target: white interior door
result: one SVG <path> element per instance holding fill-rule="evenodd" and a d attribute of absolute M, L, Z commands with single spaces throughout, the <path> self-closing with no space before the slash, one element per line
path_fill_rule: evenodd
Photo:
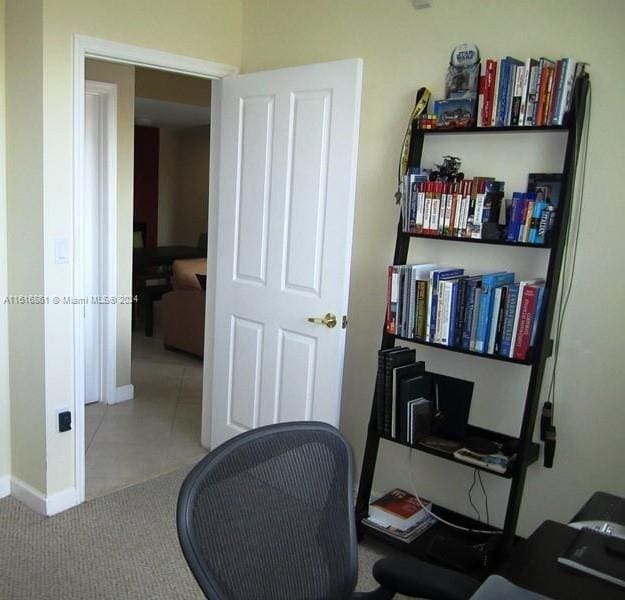
<path fill-rule="evenodd" d="M 338 426 L 345 337 L 342 317 L 346 317 L 351 253 L 362 70 L 362 60 L 354 59 L 225 78 L 221 85 L 220 133 L 217 211 L 217 240 L 211 438 L 213 448 L 238 433 L 266 424 L 296 420 L 320 420 Z M 322 317 L 330 312 L 338 319 L 335 327 L 309 322 L 307 317 Z"/>
<path fill-rule="evenodd" d="M 103 145 L 102 135 L 103 131 L 101 96 L 90 91 L 90 82 L 87 81 L 85 99 L 85 140 L 84 167 L 85 171 L 84 184 L 85 199 L 84 206 L 84 246 L 85 252 L 83 257 L 85 290 L 87 298 L 102 295 L 101 276 L 101 214 L 103 179 L 102 167 L 103 163 L 102 149 Z M 85 404 L 102 401 L 101 368 L 102 363 L 101 350 L 101 322 L 99 306 L 90 302 L 84 306 L 85 360 Z"/>

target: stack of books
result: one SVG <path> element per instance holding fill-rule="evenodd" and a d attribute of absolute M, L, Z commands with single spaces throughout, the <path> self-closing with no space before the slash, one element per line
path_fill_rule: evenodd
<path fill-rule="evenodd" d="M 577 63 L 570 58 L 563 58 L 556 61 L 543 57 L 539 59 L 529 58 L 524 62 L 509 56 L 500 60 L 488 59 L 482 66 L 478 99 L 477 116 L 477 127 L 534 126 L 556 126 L 565 124 L 565 117 L 571 106 L 575 80 L 584 73 L 585 63 Z"/>
<path fill-rule="evenodd" d="M 514 192 L 512 199 L 503 199 L 504 182 L 496 181 L 491 177 L 477 177 L 458 182 L 424 181 L 422 173 L 410 173 L 404 176 L 401 200 L 402 228 L 405 233 L 451 238 L 462 238 L 478 240 L 487 239 L 544 245 L 548 234 L 554 226 L 558 198 L 545 196 L 543 191 Z"/>
<path fill-rule="evenodd" d="M 461 267 L 446 267 L 430 264 L 394 265 L 388 268 L 388 283 L 386 329 L 389 334 L 450 347 L 520 360 L 526 360 L 530 350 L 535 345 L 545 292 L 545 283 L 542 278 L 515 282 L 515 273 L 506 271 L 467 276 Z"/>
<path fill-rule="evenodd" d="M 433 525 L 437 521 L 426 511 L 431 511 L 432 503 L 422 499 L 423 507 L 415 496 L 399 488 L 396 488 L 379 498 L 369 506 L 369 517 L 362 521 L 367 525 L 405 543 L 411 542 Z"/>

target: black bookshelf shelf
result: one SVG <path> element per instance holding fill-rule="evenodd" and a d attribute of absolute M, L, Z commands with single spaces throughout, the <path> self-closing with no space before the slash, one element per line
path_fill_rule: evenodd
<path fill-rule="evenodd" d="M 523 365 L 533 365 L 534 361 L 530 358 L 523 360 L 515 359 L 507 357 L 477 352 L 464 349 L 426 341 L 418 339 L 404 337 L 395 335 L 395 339 L 448 351 L 471 355 L 481 358 L 494 360 Z"/>
<path fill-rule="evenodd" d="M 500 477 L 509 479 L 514 476 L 518 464 L 515 458 L 511 461 L 506 472 L 502 473 L 461 460 L 455 457 L 452 451 L 435 448 L 430 445 L 422 443 L 410 444 L 387 435 L 380 433 L 381 438 L 413 449 L 422 452 L 447 460 Z M 500 443 L 513 442 L 518 444 L 520 440 L 509 436 L 469 425 L 467 431 L 467 435 L 472 436 L 477 436 Z M 537 461 L 539 457 L 539 445 L 533 442 L 526 464 L 528 465 Z"/>
<path fill-rule="evenodd" d="M 368 535 L 383 541 L 400 550 L 424 560 L 432 561 L 428 551 L 434 539 L 442 535 L 448 540 L 452 539 L 460 543 L 472 545 L 486 542 L 495 536 L 500 537 L 502 530 L 488 524 L 466 516 L 438 505 L 433 505 L 432 511 L 435 515 L 459 526 L 469 529 L 493 533 L 478 533 L 459 530 L 440 522 L 436 523 L 414 540 L 408 543 L 399 540 L 369 525 L 365 522 L 361 522 L 362 527 Z M 488 565 L 476 565 L 468 574 L 480 579 L 486 577 L 490 572 Z"/>
<path fill-rule="evenodd" d="M 401 232 L 407 236 L 414 238 L 420 238 L 432 240 L 437 240 L 468 243 L 481 244 L 497 245 L 515 247 L 522 247 L 544 249 L 551 249 L 551 244 L 539 244 L 523 242 L 511 242 L 503 240 L 494 240 L 482 239 L 464 238 L 452 236 L 434 235 L 419 233 Z"/>
<path fill-rule="evenodd" d="M 544 126 L 520 127 L 516 126 L 498 127 L 472 127 L 449 129 L 437 128 L 439 129 L 419 129 L 415 130 L 420 134 L 427 135 L 458 134 L 475 133 L 520 133 L 543 132 L 566 132 L 570 129 L 568 125 L 563 125 L 559 126 Z"/>

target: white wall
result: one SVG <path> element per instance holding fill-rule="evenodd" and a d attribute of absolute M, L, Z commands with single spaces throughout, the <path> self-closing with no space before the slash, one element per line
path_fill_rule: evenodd
<path fill-rule="evenodd" d="M 160 127 L 159 152 L 158 245 L 183 245 L 196 246 L 201 233 L 207 233 L 208 211 L 210 126 L 177 129 Z"/>
<path fill-rule="evenodd" d="M 625 48 L 622 25 L 625 20 L 625 3 L 619 0 L 571 1 L 510 0 L 498 3 L 476 0 L 435 0 L 431 9 L 416 11 L 408 0 L 274 1 L 267 3 L 244 0 L 243 72 L 355 57 L 365 59 L 349 322 L 343 393 L 342 427 L 361 462 L 372 395 L 385 301 L 387 264 L 392 260 L 397 217 L 394 201 L 398 154 L 417 88 L 424 85 L 441 97 L 449 55 L 456 43 L 475 41 L 484 57 L 570 56 L 589 62 L 593 89 L 593 107 L 585 203 L 575 279 L 562 339 L 557 402 L 558 447 L 555 468 L 549 471 L 536 464 L 529 469 L 520 522 L 520 533 L 527 534 L 546 518 L 566 521 L 597 488 L 625 495 L 622 458 L 625 452 L 622 354 L 625 290 L 621 280 L 623 251 L 620 239 L 625 210 L 619 192 L 625 155 L 623 147 L 625 81 L 620 75 Z M 470 420 L 512 431 L 518 426 L 525 375 L 522 368 L 421 348 L 417 351 L 430 367 L 478 381 Z M 470 515 L 466 495 L 471 479 L 471 470 L 424 455 L 416 456 L 410 470 L 407 450 L 382 443 L 376 488 L 382 491 L 394 485 L 410 486 L 411 473 L 421 494 Z M 492 136 L 479 140 L 477 152 L 468 145 L 453 146 L 466 160 L 465 171 L 480 175 L 483 169 L 507 177 L 512 189 L 518 189 L 529 169 L 541 164 L 558 170 L 558 139 L 548 138 L 554 149 L 538 151 L 536 138 L 515 141 L 515 155 L 505 139 L 494 143 Z M 451 247 L 435 240 L 413 244 L 413 259 L 461 261 L 467 267 L 511 266 L 534 273 L 542 261 L 537 250 L 509 252 Z M 500 521 L 507 483 L 487 475 L 492 511 Z M 430 159 L 449 153 L 451 146 L 441 142 L 430 154 Z M 507 385 L 495 383 L 503 372 Z"/>
<path fill-rule="evenodd" d="M 9 292 L 24 293 L 28 290 L 52 296 L 73 295 L 72 264 L 56 265 L 53 259 L 53 238 L 62 236 L 72 242 L 72 54 L 73 34 L 77 33 L 234 65 L 241 63 L 241 0 L 188 0 L 182 10 L 179 3 L 172 0 L 161 2 L 156 11 L 152 0 L 137 0 L 112 6 L 97 0 L 9 0 L 7 36 L 9 40 L 7 58 L 7 126 L 9 229 Z M 66 406 L 74 407 L 73 371 L 71 358 L 73 349 L 73 323 L 71 306 L 47 304 L 45 311 L 40 308 L 18 311 L 10 310 L 12 407 L 13 473 L 47 496 L 71 491 L 75 484 L 74 461 L 74 432 L 61 434 L 56 431 L 56 409 Z"/>
<path fill-rule="evenodd" d="M 117 84 L 117 291 L 119 296 L 129 296 L 132 290 L 132 257 L 134 142 L 134 108 L 135 68 L 131 66 L 87 59 L 85 67 L 85 78 L 93 80 Z M 130 304 L 119 304 L 117 308 L 117 345 L 116 349 L 117 387 L 129 385 L 131 381 L 131 340 L 132 326 L 131 322 L 132 312 Z"/>
<path fill-rule="evenodd" d="M 8 291 L 10 295 L 41 296 L 45 294 L 43 257 L 44 253 L 43 176 L 43 118 L 42 109 L 43 63 L 42 6 L 41 1 L 23 2 L 9 0 L 6 4 L 6 109 L 7 163 L 8 277 Z M 11 471 L 13 477 L 25 482 L 41 493 L 46 490 L 46 422 L 44 379 L 44 304 L 10 304 L 9 309 L 9 358 L 11 402 Z"/>
<path fill-rule="evenodd" d="M 210 107 L 211 97 L 211 84 L 210 80 L 187 76 L 180 74 L 137 67 L 135 78 L 135 91 L 137 97 L 153 99 L 183 104 L 206 107 Z"/>
<path fill-rule="evenodd" d="M 6 99 L 5 90 L 5 0 L 0 0 L 0 497 L 8 493 L 10 469 L 10 423 L 8 341 L 8 307 L 4 301 L 8 293 L 7 278 L 7 239 L 6 206 L 6 137 L 5 132 L 6 114 L 5 103 Z"/>

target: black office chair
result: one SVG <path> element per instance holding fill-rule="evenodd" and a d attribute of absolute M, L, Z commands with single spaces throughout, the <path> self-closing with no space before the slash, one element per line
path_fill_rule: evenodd
<path fill-rule="evenodd" d="M 470 577 L 412 559 L 383 559 L 375 565 L 373 574 L 382 587 L 367 593 L 353 593 L 357 578 L 357 546 L 352 489 L 352 451 L 346 439 L 332 426 L 314 422 L 297 422 L 267 426 L 244 433 L 218 447 L 198 463 L 183 482 L 178 499 L 177 520 L 179 540 L 189 567 L 207 598 L 220 600 L 351 599 L 387 600 L 397 593 L 440 600 L 463 600 L 470 597 L 481 583 Z"/>

